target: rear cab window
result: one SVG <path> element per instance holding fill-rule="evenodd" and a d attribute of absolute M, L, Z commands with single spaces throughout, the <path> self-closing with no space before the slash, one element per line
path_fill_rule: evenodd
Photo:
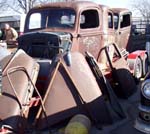
<path fill-rule="evenodd" d="M 124 28 L 130 26 L 131 25 L 131 21 L 130 16 L 132 15 L 128 14 L 123 14 L 125 15 L 120 16 L 120 28 Z"/>

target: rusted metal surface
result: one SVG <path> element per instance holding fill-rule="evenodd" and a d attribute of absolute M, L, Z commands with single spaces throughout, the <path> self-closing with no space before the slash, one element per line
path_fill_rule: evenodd
<path fill-rule="evenodd" d="M 88 1 L 70 1 L 66 2 L 57 2 L 53 3 L 43 4 L 39 5 L 34 8 L 33 7 L 33 11 L 35 9 L 43 9 L 52 7 L 56 8 L 55 7 L 63 8 L 61 7 L 74 8 L 75 10 L 79 10 L 84 8 L 91 7 L 91 6 L 94 7 L 98 7 L 98 5 L 96 3 Z"/>
<path fill-rule="evenodd" d="M 127 48 L 130 42 L 131 26 L 131 13 L 128 9 L 124 8 L 113 8 L 111 9 L 114 14 L 114 16 L 119 17 L 117 18 L 118 20 L 118 25 L 116 29 L 115 41 L 120 49 L 125 48 Z M 122 22 L 124 23 L 122 26 Z M 128 19 L 127 17 L 128 14 Z"/>
<path fill-rule="evenodd" d="M 26 74 L 19 66 L 25 69 L 26 70 L 28 70 L 29 75 L 33 81 L 33 83 L 35 83 L 38 75 L 39 67 L 37 63 L 30 57 L 20 50 L 13 57 L 9 56 L 5 58 L 1 61 L 1 64 L 3 64 L 2 68 L 3 70 L 2 75 L 3 73 L 2 81 L 2 85 L 3 85 L 0 98 L 0 107 L 1 105 L 0 117 L 3 123 L 0 125 L 6 125 L 6 124 L 12 127 L 13 127 L 14 130 L 18 130 L 19 131 L 18 129 L 23 127 L 24 126 L 26 121 L 22 119 L 27 117 L 29 108 L 26 104 L 28 103 L 33 94 L 34 89 L 33 88 L 30 83 Z M 4 62 L 9 62 L 7 63 Z"/>
<path fill-rule="evenodd" d="M 77 1 L 74 2 L 62 3 L 55 3 L 43 5 L 36 7 L 31 10 L 27 16 L 26 27 L 27 28 L 25 32 L 33 32 L 33 34 L 37 33 L 56 32 L 63 36 L 64 33 L 68 33 L 71 35 L 72 45 L 72 51 L 78 51 L 82 53 L 75 52 L 71 52 L 71 65 L 67 66 L 64 58 L 64 54 L 58 53 L 50 60 L 49 64 L 49 68 L 40 68 L 42 73 L 39 73 L 39 79 L 43 78 L 42 74 L 44 74 L 44 82 L 41 89 L 43 88 L 44 92 L 40 92 L 42 96 L 41 106 L 37 107 L 36 112 L 32 114 L 34 114 L 34 125 L 34 129 L 39 129 L 46 130 L 57 124 L 67 120 L 74 115 L 79 113 L 83 113 L 87 115 L 91 119 L 93 124 L 103 126 L 112 123 L 111 125 L 123 119 L 122 113 L 117 113 L 121 110 L 114 110 L 113 105 L 115 108 L 113 101 L 117 102 L 119 98 L 116 99 L 113 95 L 109 93 L 109 95 L 101 92 L 105 90 L 113 91 L 110 86 L 106 80 L 103 86 L 99 84 L 96 78 L 91 69 L 92 68 L 83 55 L 85 51 L 89 51 L 99 62 L 108 64 L 106 56 L 98 57 L 101 48 L 116 41 L 115 38 L 119 32 L 123 33 L 125 31 L 115 30 L 114 24 L 110 22 L 111 18 L 113 23 L 113 11 L 108 7 L 102 5 L 98 5 L 92 2 L 88 2 L 84 1 L 81 2 Z M 55 9 L 59 8 L 72 9 L 75 13 L 75 22 L 74 27 L 70 28 L 62 27 L 46 27 L 34 28 L 28 29 L 28 23 L 30 16 L 32 13 L 50 9 L 51 8 Z M 29 73 L 32 73 L 32 66 L 30 66 L 33 60 L 30 56 L 31 61 L 29 60 L 25 60 L 23 56 L 18 56 L 18 62 L 16 63 L 12 62 L 15 58 L 12 56 L 4 60 L 14 64 L 9 64 L 3 63 L 3 68 L 4 74 L 8 69 L 8 67 L 16 66 L 21 64 L 23 66 L 25 65 Z M 109 45 L 108 50 L 109 55 L 112 62 L 110 65 L 111 71 L 115 69 L 117 70 L 124 67 L 125 69 L 129 68 L 120 53 L 118 57 L 115 57 L 113 55 L 115 51 Z M 12 81 L 13 83 L 17 83 L 16 90 L 22 91 L 27 82 L 28 81 L 26 76 L 20 72 L 19 72 Z M 92 12 L 95 12 L 96 20 L 97 22 L 95 26 L 87 27 L 82 26 L 82 21 L 86 18 L 81 19 L 85 14 L 84 18 L 89 12 L 90 16 L 88 19 L 89 23 L 95 22 L 91 16 Z M 16 98 L 16 100 L 24 100 L 25 91 L 18 94 L 20 95 L 15 95 L 11 92 Z M 0 114 L 3 116 L 7 110 L 6 107 L 0 111 Z M 50 40 L 45 40 L 45 44 L 53 44 L 51 37 Z M 118 9 L 114 11 L 116 12 L 122 13 L 123 9 Z M 36 44 L 42 44 L 40 38 L 35 43 Z M 10 89 L 12 85 L 7 85 L 5 82 L 4 87 L 7 90 L 6 86 L 9 86 Z M 57 44 L 61 43 L 60 36 L 59 36 Z M 18 111 L 19 107 L 17 107 L 17 115 L 20 116 Z M 120 47 L 126 47 L 119 43 Z M 122 75 L 121 77 L 125 78 L 125 82 L 127 78 Z M 11 110 L 6 113 L 15 112 Z M 5 104 L 7 102 L 0 101 L 0 102 Z M 8 104 L 13 104 L 13 103 L 9 101 Z M 14 109 L 13 105 L 9 108 Z M 129 89 L 124 86 L 125 90 Z M 119 35 L 119 39 L 123 37 Z M 124 85 L 124 81 L 120 84 Z M 13 60 L 8 60 L 11 57 Z M 132 86 L 127 83 L 127 86 Z M 33 39 L 27 38 L 31 41 Z M 124 43 L 127 39 L 125 37 Z M 34 45 L 33 41 L 30 43 Z M 45 21 L 45 24 L 49 22 Z M 117 34 L 114 33 L 117 31 Z M 28 43 L 28 40 L 25 41 Z M 26 44 L 24 41 L 24 45 Z M 71 50 L 67 50 L 67 52 Z M 42 72 L 44 69 L 44 73 Z M 118 74 L 120 75 L 120 71 Z M 104 79 L 104 75 L 102 78 Z M 20 78 L 19 80 L 16 78 Z M 99 132 L 102 130 L 98 130 Z M 2 79 L 5 80 L 6 78 Z"/>
<path fill-rule="evenodd" d="M 109 13 L 112 14 L 112 11 L 108 7 L 91 2 L 83 1 L 75 1 L 71 2 L 53 3 L 41 5 L 34 8 L 28 13 L 25 26 L 25 32 L 37 31 L 48 32 L 67 32 L 71 34 L 72 36 L 72 51 L 78 51 L 84 54 L 86 52 L 84 51 L 89 51 L 96 59 L 101 48 L 107 44 L 112 43 L 113 43 L 115 39 L 114 34 L 114 28 L 113 23 L 111 28 L 109 28 L 108 23 L 108 15 Z M 54 28 L 47 27 L 40 29 L 28 29 L 28 20 L 31 14 L 38 11 L 42 12 L 40 11 L 51 9 L 51 8 L 68 9 L 75 11 L 75 21 L 74 28 L 64 28 L 52 27 Z M 82 28 L 81 25 L 81 19 L 86 10 L 88 14 L 94 11 L 95 13 L 95 17 L 93 18 L 92 16 L 88 18 L 88 24 L 92 23 L 96 21 L 97 21 L 97 23 L 95 27 L 86 28 Z M 93 20 L 94 18 L 95 20 L 95 21 Z M 97 13 L 97 17 L 96 15 Z"/>
<path fill-rule="evenodd" d="M 72 64 L 70 68 L 69 66 L 69 70 L 71 75 L 79 90 L 79 92 L 84 100 L 86 103 L 87 101 L 87 103 L 92 101 L 102 95 L 101 91 L 100 91 L 98 86 L 92 73 L 91 70 L 82 54 L 75 52 L 76 53 L 72 53 Z M 90 90 L 93 88 L 93 91 Z"/>
<path fill-rule="evenodd" d="M 48 118 L 46 119 L 43 114 L 41 107 L 36 117 L 37 121 L 37 124 L 39 128 L 45 128 L 47 125 L 46 120 L 48 120 L 48 124 L 51 125 L 59 122 L 75 114 L 76 113 L 80 113 L 84 112 L 81 110 L 87 110 L 84 105 L 89 105 L 97 100 L 101 99 L 102 94 L 100 89 L 96 81 L 94 76 L 91 71 L 83 55 L 78 53 L 73 53 L 72 56 L 72 63 L 70 67 L 67 67 L 64 62 L 60 59 L 57 64 L 53 71 L 52 76 L 50 77 L 48 86 L 43 102 L 46 109 L 46 114 Z M 93 108 L 94 107 L 98 104 L 93 104 Z"/>
<path fill-rule="evenodd" d="M 115 13 L 125 13 L 130 11 L 126 8 L 111 8 L 111 10 Z"/>

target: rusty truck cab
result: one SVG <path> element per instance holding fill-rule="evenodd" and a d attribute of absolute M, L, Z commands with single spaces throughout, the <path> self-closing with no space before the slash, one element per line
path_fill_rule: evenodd
<path fill-rule="evenodd" d="M 96 3 L 84 1 L 74 1 L 72 2 L 63 2 L 46 4 L 38 6 L 30 10 L 27 16 L 26 22 L 25 25 L 25 33 L 34 32 L 36 31 L 41 32 L 53 32 L 62 34 L 63 33 L 68 33 L 71 35 L 72 47 L 71 51 L 79 51 L 82 53 L 86 52 L 84 51 L 89 51 L 96 59 L 98 55 L 101 48 L 110 42 L 114 41 L 113 33 L 114 33 L 113 19 L 111 10 L 108 7 L 96 4 Z"/>
<path fill-rule="evenodd" d="M 101 67 L 105 69 L 109 67 L 108 64 L 108 59 L 105 52 L 101 52 L 101 48 L 102 48 L 109 44 L 117 44 L 121 48 L 126 48 L 127 42 L 128 42 L 129 34 L 131 26 L 131 12 L 125 9 L 112 9 L 106 6 L 97 4 L 93 2 L 83 1 L 71 1 L 67 2 L 59 2 L 46 4 L 38 6 L 30 10 L 26 17 L 25 28 L 25 34 L 23 38 L 19 42 L 19 48 L 24 49 L 31 57 L 34 50 L 39 48 L 34 45 L 41 45 L 41 47 L 47 44 L 56 44 L 51 40 L 53 40 L 51 35 L 58 35 L 60 41 L 59 44 L 65 44 L 61 43 L 63 37 L 63 42 L 65 39 L 71 41 L 71 51 L 80 51 L 83 55 L 87 51 L 93 55 L 102 66 Z M 111 62 L 113 59 L 115 49 L 112 45 L 108 45 L 111 46 L 107 49 Z M 39 55 L 42 50 L 40 49 L 35 51 L 34 55 Z M 29 44 L 29 40 L 31 43 L 27 48 L 24 44 Z M 28 43 L 26 43 L 26 36 L 28 39 Z M 34 47 L 31 48 L 32 44 Z"/>

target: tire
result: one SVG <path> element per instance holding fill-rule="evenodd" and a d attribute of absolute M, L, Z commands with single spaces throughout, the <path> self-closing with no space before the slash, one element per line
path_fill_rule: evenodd
<path fill-rule="evenodd" d="M 115 84 L 114 89 L 114 91 L 119 98 L 128 98 L 136 92 L 137 90 L 136 84 L 134 79 L 130 71 L 124 68 L 120 68 L 122 69 L 113 70 L 113 72 L 112 73 L 114 82 L 118 84 Z"/>
<path fill-rule="evenodd" d="M 142 61 L 140 57 L 138 57 L 135 62 L 134 69 L 134 77 L 139 80 L 142 76 L 143 71 L 142 62 Z"/>
<path fill-rule="evenodd" d="M 147 74 L 148 70 L 148 57 L 146 53 L 145 56 L 143 60 L 143 71 L 142 75 L 143 77 Z"/>

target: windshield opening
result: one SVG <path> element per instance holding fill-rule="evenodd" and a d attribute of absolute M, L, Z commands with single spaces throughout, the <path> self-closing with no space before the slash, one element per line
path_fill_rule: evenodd
<path fill-rule="evenodd" d="M 53 8 L 49 9 L 42 10 L 39 12 L 35 12 L 31 14 L 28 21 L 29 21 L 28 25 L 28 29 L 30 30 L 44 28 L 74 28 L 75 22 L 75 11 L 72 9 Z"/>

